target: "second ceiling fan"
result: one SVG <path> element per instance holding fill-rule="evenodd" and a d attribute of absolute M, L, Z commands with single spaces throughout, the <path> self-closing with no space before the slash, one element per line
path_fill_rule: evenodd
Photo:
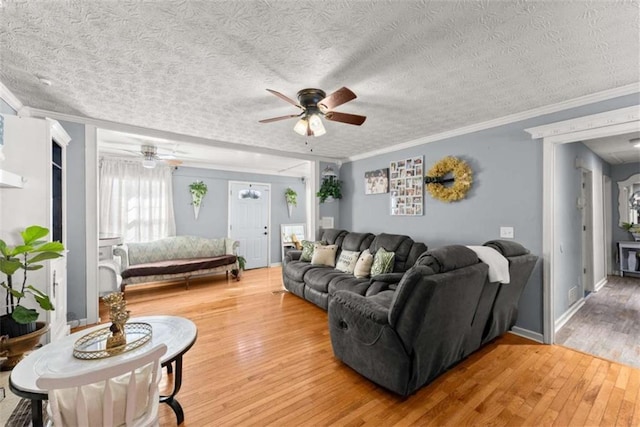
<path fill-rule="evenodd" d="M 323 90 L 313 88 L 303 89 L 297 93 L 298 102 L 277 91 L 270 89 L 265 89 L 278 97 L 302 110 L 299 114 L 295 114 L 260 120 L 259 123 L 269 123 L 296 117 L 300 117 L 294 128 L 295 132 L 301 135 L 312 136 L 320 136 L 326 133 L 321 117 L 331 121 L 339 122 L 354 125 L 362 125 L 366 119 L 366 116 L 333 111 L 333 109 L 358 97 L 352 91 L 345 87 L 343 87 L 327 96 Z"/>

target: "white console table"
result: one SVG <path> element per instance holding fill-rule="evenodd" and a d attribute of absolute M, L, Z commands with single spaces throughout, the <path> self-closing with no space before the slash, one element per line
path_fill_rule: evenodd
<path fill-rule="evenodd" d="M 639 260 L 636 255 L 640 250 L 640 241 L 618 241 L 619 259 L 619 267 L 620 275 L 623 276 L 627 273 L 638 274 L 640 275 L 640 267 L 638 267 Z"/>

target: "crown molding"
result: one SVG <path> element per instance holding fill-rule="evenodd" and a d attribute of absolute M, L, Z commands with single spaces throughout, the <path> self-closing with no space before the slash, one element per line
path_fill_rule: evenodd
<path fill-rule="evenodd" d="M 555 143 L 567 142 L 579 140 L 584 138 L 591 139 L 613 134 L 622 134 L 640 130 L 640 105 L 623 108 L 587 116 L 558 122 L 526 129 L 533 139 L 550 139 Z"/>
<path fill-rule="evenodd" d="M 0 98 L 4 100 L 11 108 L 17 112 L 21 110 L 24 106 L 22 102 L 0 81 Z"/>
<path fill-rule="evenodd" d="M 112 130 L 163 139 L 203 144 L 221 148 L 272 155 L 281 157 L 298 159 L 312 161 L 316 160 L 335 163 L 340 160 L 336 158 L 323 157 L 301 153 L 290 152 L 243 144 L 229 142 L 182 134 L 105 120 L 73 115 L 46 110 L 27 107 L 23 107 L 18 113 L 22 116 L 45 118 L 72 122 L 95 126 L 96 128 Z"/>
<path fill-rule="evenodd" d="M 409 148 L 445 139 L 480 131 L 536 117 L 611 99 L 640 92 L 640 83 L 636 83 L 624 86 L 587 95 L 558 103 L 545 106 L 471 125 L 440 133 L 424 137 L 418 139 L 349 157 L 344 161 L 353 161 L 360 160 Z"/>

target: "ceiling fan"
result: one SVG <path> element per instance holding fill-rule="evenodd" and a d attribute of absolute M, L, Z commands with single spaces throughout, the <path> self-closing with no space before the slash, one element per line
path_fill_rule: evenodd
<path fill-rule="evenodd" d="M 144 158 L 142 162 L 143 167 L 148 168 L 155 168 L 157 160 L 163 160 L 167 163 L 172 166 L 177 166 L 183 163 L 181 160 L 177 160 L 175 155 L 175 151 L 169 154 L 157 154 L 157 147 L 152 145 L 143 145 L 140 152 Z"/>
<path fill-rule="evenodd" d="M 321 117 L 331 121 L 339 122 L 358 126 L 363 124 L 366 119 L 366 116 L 333 111 L 333 109 L 356 98 L 356 94 L 347 88 L 343 87 L 327 96 L 321 89 L 309 88 L 300 90 L 297 94 L 298 102 L 277 91 L 270 89 L 266 89 L 267 91 L 289 103 L 301 109 L 302 113 L 260 120 L 259 123 L 269 123 L 296 117 L 300 117 L 294 128 L 295 133 L 305 136 L 320 136 L 326 133 Z"/>

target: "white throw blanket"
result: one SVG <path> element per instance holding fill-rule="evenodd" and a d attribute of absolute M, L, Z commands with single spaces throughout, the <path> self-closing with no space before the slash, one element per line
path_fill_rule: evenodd
<path fill-rule="evenodd" d="M 487 246 L 466 246 L 475 252 L 480 260 L 489 266 L 488 274 L 490 282 L 499 282 L 505 284 L 510 284 L 509 264 L 507 259 L 495 249 Z"/>

